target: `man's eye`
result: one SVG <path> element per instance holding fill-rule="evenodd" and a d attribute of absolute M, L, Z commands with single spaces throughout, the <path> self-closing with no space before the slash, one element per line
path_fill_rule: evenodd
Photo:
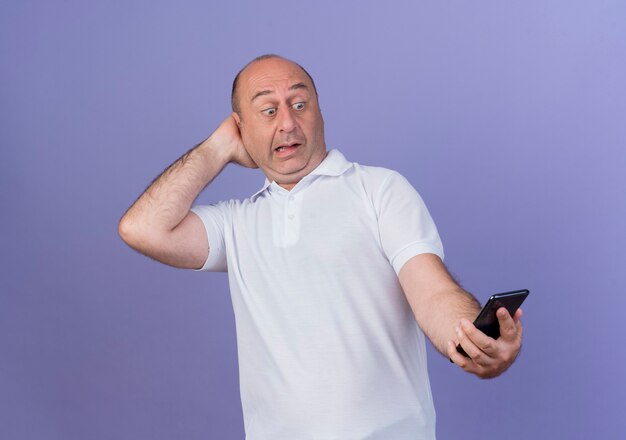
<path fill-rule="evenodd" d="M 274 116 L 276 113 L 276 109 L 274 108 L 267 108 L 269 109 L 262 110 L 262 113 L 268 116 Z"/>
<path fill-rule="evenodd" d="M 305 103 L 303 102 L 299 102 L 292 105 L 292 108 L 296 110 L 303 110 L 305 106 Z"/>

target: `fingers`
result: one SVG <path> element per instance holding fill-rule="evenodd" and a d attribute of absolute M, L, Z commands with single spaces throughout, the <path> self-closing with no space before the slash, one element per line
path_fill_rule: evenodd
<path fill-rule="evenodd" d="M 509 313 L 504 307 L 500 307 L 496 314 L 499 322 L 500 332 L 501 338 L 506 341 L 514 341 L 521 338 L 521 332 L 522 328 L 520 319 L 522 314 L 521 309 L 517 310 L 513 318 Z"/>
<path fill-rule="evenodd" d="M 456 348 L 456 344 L 452 341 L 448 341 L 447 348 L 447 353 L 451 361 L 467 372 L 477 375 L 479 377 L 484 378 L 493 377 L 494 375 L 492 371 L 487 367 L 481 365 L 477 363 L 474 359 L 468 358 L 459 353 Z"/>
<path fill-rule="evenodd" d="M 465 318 L 461 320 L 455 331 L 458 342 L 470 358 L 464 356 L 457 352 L 455 343 L 451 340 L 447 346 L 447 353 L 451 361 L 466 371 L 472 373 L 481 378 L 491 378 L 497 376 L 508 369 L 517 356 L 521 347 L 522 332 L 521 317 L 523 312 L 519 311 L 512 318 L 506 309 L 500 308 L 497 312 L 500 328 L 501 337 L 496 340 L 484 334 Z"/>
<path fill-rule="evenodd" d="M 460 367 L 464 369 L 471 361 L 471 359 L 467 358 L 457 351 L 456 344 L 452 341 L 448 341 L 447 348 L 447 353 L 450 360 L 454 363 Z"/>
<path fill-rule="evenodd" d="M 496 341 L 479 330 L 471 323 L 466 319 L 462 319 L 459 326 L 456 329 L 456 334 L 460 344 L 468 355 L 471 358 L 478 363 L 482 363 L 482 358 L 486 357 L 492 357 L 497 354 Z"/>
<path fill-rule="evenodd" d="M 220 125 L 213 133 L 211 137 L 217 147 L 226 153 L 229 162 L 233 162 L 248 168 L 258 168 L 258 166 L 249 154 L 243 142 L 241 135 L 241 119 L 237 113 L 233 112 L 224 119 Z"/>

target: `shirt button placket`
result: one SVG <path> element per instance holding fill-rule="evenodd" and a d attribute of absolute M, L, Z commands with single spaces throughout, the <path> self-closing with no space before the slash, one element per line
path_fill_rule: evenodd
<path fill-rule="evenodd" d="M 287 201 L 287 217 L 289 220 L 293 220 L 295 218 L 295 214 L 293 212 L 293 202 L 295 199 L 296 198 L 292 195 L 289 195 Z"/>
<path fill-rule="evenodd" d="M 285 237 L 286 243 L 290 245 L 295 243 L 297 239 L 295 216 L 293 206 L 293 202 L 295 199 L 293 195 L 288 195 L 285 202 Z"/>

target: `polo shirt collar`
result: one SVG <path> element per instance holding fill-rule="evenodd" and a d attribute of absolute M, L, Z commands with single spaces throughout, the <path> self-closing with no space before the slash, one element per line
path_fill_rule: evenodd
<path fill-rule="evenodd" d="M 339 150 L 335 149 L 330 151 L 321 163 L 312 171 L 302 179 L 306 179 L 312 176 L 337 176 L 341 175 L 351 168 L 353 164 L 347 160 Z M 261 189 L 251 196 L 251 200 L 253 201 L 265 191 L 269 188 L 272 183 L 266 178 L 263 186 Z"/>
<path fill-rule="evenodd" d="M 329 151 L 326 157 L 309 175 L 310 176 L 318 175 L 323 176 L 338 176 L 342 174 L 352 167 L 352 163 L 347 161 L 343 154 L 339 150 L 335 149 Z"/>

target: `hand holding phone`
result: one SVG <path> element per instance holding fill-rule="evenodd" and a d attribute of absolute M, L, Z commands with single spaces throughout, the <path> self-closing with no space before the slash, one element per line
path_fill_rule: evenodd
<path fill-rule="evenodd" d="M 475 327 L 487 335 L 497 340 L 500 336 L 499 322 L 496 313 L 499 308 L 505 307 L 512 317 L 529 294 L 529 290 L 524 289 L 515 291 L 500 293 L 491 296 L 483 308 L 474 322 Z M 460 345 L 457 345 L 457 351 L 466 357 L 469 357 Z"/>

